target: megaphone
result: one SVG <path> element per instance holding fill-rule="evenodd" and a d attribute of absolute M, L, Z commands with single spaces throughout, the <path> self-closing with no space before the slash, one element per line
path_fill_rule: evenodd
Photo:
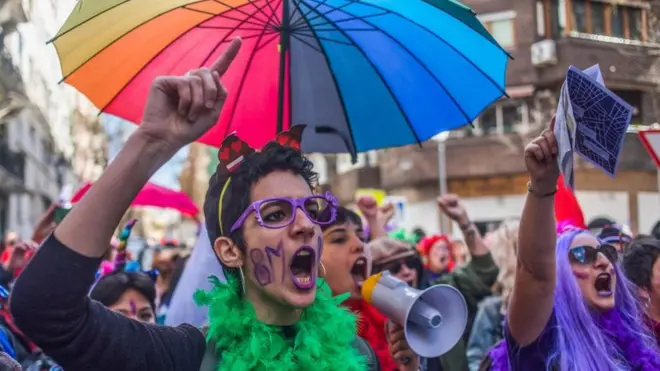
<path fill-rule="evenodd" d="M 366 278 L 361 290 L 364 300 L 373 305 L 391 320 L 403 326 L 406 340 L 413 351 L 420 356 L 427 358 L 433 358 L 443 355 L 454 347 L 463 335 L 467 324 L 467 305 L 461 293 L 456 289 L 448 285 L 436 285 L 424 290 L 417 290 L 393 276 L 387 270 Z"/>

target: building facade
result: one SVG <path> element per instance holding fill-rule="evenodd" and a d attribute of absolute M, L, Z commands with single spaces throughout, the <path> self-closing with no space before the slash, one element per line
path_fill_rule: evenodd
<path fill-rule="evenodd" d="M 543 0 L 463 0 L 478 13 L 480 19 L 498 41 L 515 59 L 510 61 L 507 73 L 507 92 L 510 97 L 495 103 L 474 122 L 472 127 L 454 131 L 441 146 L 434 142 L 382 151 L 375 162 L 359 164 L 332 179 L 333 189 L 344 202 L 351 202 L 357 188 L 380 188 L 406 199 L 405 227 L 421 227 L 429 232 L 438 232 L 441 223 L 435 200 L 441 189 L 461 195 L 468 210 L 479 226 L 486 230 L 506 218 L 520 216 L 525 195 L 527 179 L 522 155 L 524 145 L 547 125 L 556 108 L 560 89 L 570 65 L 584 69 L 598 63 L 607 86 L 634 107 L 632 125 L 651 125 L 660 121 L 660 46 L 657 42 L 657 23 L 649 1 Z M 580 159 L 576 162 L 576 193 L 588 220 L 604 215 L 622 223 L 629 223 L 634 230 L 647 233 L 660 217 L 657 170 L 650 157 L 642 147 L 635 134 L 629 134 L 626 139 L 616 178 L 612 179 Z"/>
<path fill-rule="evenodd" d="M 14 231 L 24 238 L 29 238 L 36 222 L 51 203 L 56 202 L 61 189 L 67 184 L 77 187 L 80 178 L 74 173 L 72 164 L 75 148 L 72 136 L 72 116 L 77 110 L 91 116 L 93 107 L 72 88 L 59 82 L 61 75 L 59 64 L 54 48 L 46 43 L 56 31 L 74 5 L 75 1 L 58 2 L 49 0 L 7 0 L 2 2 L 0 17 L 9 14 L 20 14 L 24 21 L 2 29 L 14 31 L 4 37 L 3 49 L 20 78 L 23 88 L 20 111 L 5 120 L 3 138 L 8 150 L 22 156 L 22 186 L 11 191 L 6 197 L 5 207 L 1 213 L 5 221 L 5 229 Z"/>

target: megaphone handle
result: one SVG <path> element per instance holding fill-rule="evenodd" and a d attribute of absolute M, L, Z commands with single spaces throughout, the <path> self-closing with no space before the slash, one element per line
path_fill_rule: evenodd
<path fill-rule="evenodd" d="M 389 329 L 393 322 L 392 321 L 388 319 L 385 323 L 385 327 L 386 339 L 389 335 Z M 410 363 L 411 359 L 409 357 L 405 357 L 398 360 L 397 360 L 399 364 L 404 365 L 406 365 Z"/>

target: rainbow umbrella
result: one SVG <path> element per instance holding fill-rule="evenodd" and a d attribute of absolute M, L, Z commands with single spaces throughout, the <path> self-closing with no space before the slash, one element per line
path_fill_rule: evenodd
<path fill-rule="evenodd" d="M 61 61 L 63 80 L 81 91 L 102 111 L 139 124 L 151 82 L 159 75 L 181 75 L 192 69 L 210 65 L 233 38 L 240 36 L 244 40 L 242 50 L 223 79 L 230 94 L 218 123 L 200 140 L 218 147 L 226 134 L 235 131 L 253 147 L 258 148 L 292 125 L 307 124 L 303 150 L 330 153 L 363 151 L 423 142 L 440 132 L 469 124 L 490 104 L 504 95 L 506 65 L 509 57 L 467 7 L 450 0 L 132 0 L 81 0 L 53 40 Z"/>

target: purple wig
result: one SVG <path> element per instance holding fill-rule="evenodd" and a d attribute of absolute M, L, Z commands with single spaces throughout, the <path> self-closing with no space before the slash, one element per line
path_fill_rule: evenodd
<path fill-rule="evenodd" d="M 614 268 L 616 277 L 615 302 L 615 309 L 603 314 L 593 314 L 585 303 L 581 292 L 573 273 L 569 259 L 569 249 L 575 237 L 588 231 L 576 229 L 567 229 L 558 239 L 556 248 L 557 282 L 554 297 L 554 313 L 557 325 L 555 343 L 549 353 L 547 369 L 555 367 L 563 371 L 608 371 L 636 369 L 643 371 L 660 370 L 660 356 L 654 339 L 644 321 L 644 313 L 634 293 L 634 287 L 623 275 L 617 264 Z M 490 370 L 497 371 L 504 371 L 509 369 L 506 344 L 503 340 L 488 353 L 493 362 Z M 620 359 L 625 359 L 630 365 L 621 365 Z"/>

